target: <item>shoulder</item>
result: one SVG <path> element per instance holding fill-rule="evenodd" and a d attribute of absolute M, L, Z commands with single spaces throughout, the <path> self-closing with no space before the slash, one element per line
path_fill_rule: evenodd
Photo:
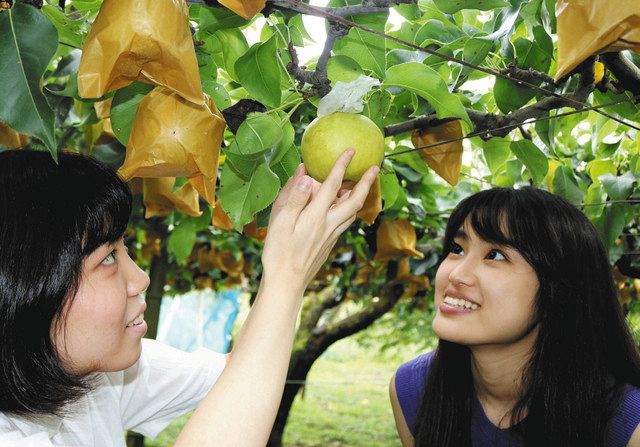
<path fill-rule="evenodd" d="M 426 377 L 432 360 L 434 356 L 434 352 L 430 352 L 421 355 L 401 365 L 396 372 L 395 377 L 395 391 L 399 405 L 408 426 L 412 433 L 415 424 L 416 416 L 424 389 Z"/>
<path fill-rule="evenodd" d="M 634 447 L 640 447 L 640 388 L 627 384 L 622 389 L 618 406 L 610 421 L 608 431 L 608 441 L 607 445 L 624 447 L 628 445 Z"/>

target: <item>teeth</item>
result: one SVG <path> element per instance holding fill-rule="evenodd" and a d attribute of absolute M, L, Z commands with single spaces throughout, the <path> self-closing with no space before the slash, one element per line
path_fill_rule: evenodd
<path fill-rule="evenodd" d="M 127 327 L 130 327 L 140 325 L 144 320 L 144 314 L 142 314 L 137 317 L 136 318 L 134 321 L 127 325 Z"/>
<path fill-rule="evenodd" d="M 466 308 L 467 309 L 476 310 L 479 306 L 476 304 L 463 299 L 458 299 L 447 296 L 445 296 L 444 301 L 446 303 L 454 306 Z"/>

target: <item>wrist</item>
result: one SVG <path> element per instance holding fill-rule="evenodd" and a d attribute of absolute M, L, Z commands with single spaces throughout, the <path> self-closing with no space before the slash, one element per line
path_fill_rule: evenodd
<path fill-rule="evenodd" d="M 272 271 L 265 269 L 263 272 L 260 287 L 260 291 L 281 295 L 293 298 L 297 298 L 301 300 L 306 288 L 306 284 L 304 283 L 303 279 L 296 275 L 287 272 L 279 271 Z"/>

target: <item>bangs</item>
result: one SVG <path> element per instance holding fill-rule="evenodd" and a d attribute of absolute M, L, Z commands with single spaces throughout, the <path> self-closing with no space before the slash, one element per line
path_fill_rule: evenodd
<path fill-rule="evenodd" d="M 524 250 L 522 243 L 532 229 L 527 227 L 526 223 L 531 221 L 526 210 L 527 206 L 518 199 L 515 190 L 503 188 L 495 188 L 490 190 L 480 192 L 463 200 L 453 212 L 448 222 L 445 234 L 445 255 L 449 253 L 454 237 L 466 225 L 470 225 L 474 232 L 484 241 L 495 244 L 512 247 L 519 251 Z"/>
<path fill-rule="evenodd" d="M 131 211 L 131 198 L 128 189 L 123 185 L 112 185 L 112 188 L 102 194 L 96 195 L 95 199 L 85 205 L 85 210 L 83 214 L 84 220 L 80 225 L 83 230 L 83 245 L 82 250 L 83 258 L 87 256 L 103 244 L 108 243 L 114 243 L 123 236 L 127 227 Z"/>
<path fill-rule="evenodd" d="M 76 215 L 81 216 L 75 227 L 81 232 L 83 244 L 81 254 L 85 257 L 105 243 L 114 243 L 124 235 L 130 217 L 132 206 L 131 194 L 126 184 L 113 172 L 107 176 L 103 175 L 100 184 L 94 184 L 90 194 L 84 195 L 83 199 L 79 206 L 82 211 Z"/>

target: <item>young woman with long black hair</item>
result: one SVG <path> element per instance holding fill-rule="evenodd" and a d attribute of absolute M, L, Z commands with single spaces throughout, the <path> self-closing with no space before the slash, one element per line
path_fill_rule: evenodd
<path fill-rule="evenodd" d="M 621 311 L 606 254 L 595 228 L 581 212 L 563 199 L 541 190 L 526 187 L 518 190 L 498 188 L 480 192 L 463 200 L 452 213 L 445 232 L 443 260 L 436 274 L 434 331 L 440 340 L 436 351 L 422 355 L 400 366 L 391 381 L 390 392 L 397 428 L 404 446 L 439 447 L 491 446 L 640 447 L 640 358 Z"/>
<path fill-rule="evenodd" d="M 373 167 L 349 193 L 341 189 L 343 175 L 353 153 L 347 150 L 337 161 L 328 179 L 321 185 L 306 175 L 302 165 L 274 202 L 262 258 L 263 276 L 256 300 L 230 354 L 224 355 L 205 350 L 187 354 L 143 337 L 146 330 L 143 294 L 150 280 L 129 257 L 123 238 L 133 203 L 129 189 L 115 173 L 89 157 L 61 153 L 56 164 L 46 152 L 19 150 L 0 152 L 0 376 L 0 445 L 21 447 L 72 446 L 125 446 L 124 430 L 134 430 L 152 437 L 177 417 L 197 407 L 174 446 L 265 446 L 274 420 L 284 386 L 296 320 L 304 290 L 326 258 L 339 236 L 354 220 L 378 171 Z"/>

